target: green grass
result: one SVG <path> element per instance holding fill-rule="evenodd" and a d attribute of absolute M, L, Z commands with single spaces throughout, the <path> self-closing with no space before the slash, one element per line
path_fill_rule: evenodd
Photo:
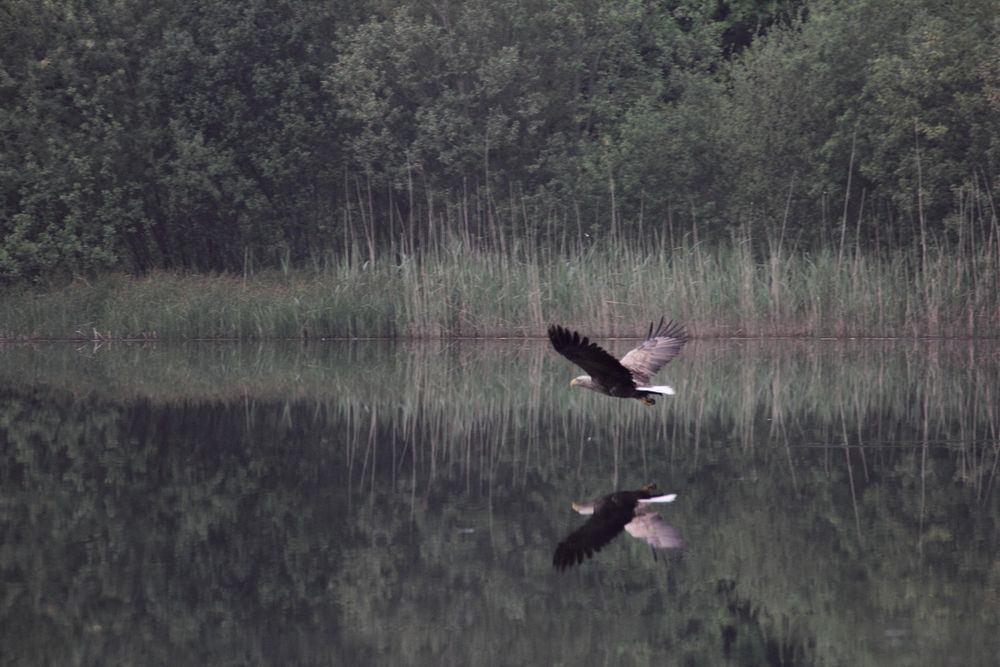
<path fill-rule="evenodd" d="M 840 258 L 836 248 L 807 253 L 754 251 L 746 238 L 713 247 L 687 242 L 677 247 L 611 241 L 545 251 L 509 240 L 502 250 L 487 250 L 467 238 L 451 237 L 414 256 L 380 257 L 373 263 L 353 255 L 331 256 L 307 270 L 274 271 L 243 276 L 158 272 L 139 278 L 114 275 L 48 290 L 10 287 L 0 293 L 0 339 L 146 339 L 372 337 L 539 336 L 552 321 L 578 327 L 595 336 L 635 335 L 660 314 L 685 321 L 695 336 L 867 336 L 871 337 L 1000 336 L 1000 273 L 996 251 L 988 245 L 975 252 L 931 246 L 925 260 L 917 247 L 876 256 L 857 247 Z"/>

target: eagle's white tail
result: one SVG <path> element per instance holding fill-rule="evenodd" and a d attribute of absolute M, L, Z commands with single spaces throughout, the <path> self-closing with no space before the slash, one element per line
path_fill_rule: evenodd
<path fill-rule="evenodd" d="M 675 391 L 673 387 L 662 385 L 664 386 L 659 386 L 637 387 L 638 390 L 650 392 L 665 395 L 675 395 Z"/>
<path fill-rule="evenodd" d="M 673 502 L 676 498 L 676 494 L 668 494 L 644 499 L 639 499 L 639 503 L 668 503 Z"/>

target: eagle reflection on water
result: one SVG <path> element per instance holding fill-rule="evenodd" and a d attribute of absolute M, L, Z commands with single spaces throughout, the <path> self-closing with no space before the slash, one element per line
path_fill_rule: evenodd
<path fill-rule="evenodd" d="M 666 522 L 653 508 L 652 504 L 673 502 L 676 494 L 656 495 L 656 484 L 647 484 L 638 490 L 614 492 L 588 504 L 573 503 L 574 511 L 590 517 L 586 522 L 558 544 L 553 557 L 553 566 L 562 571 L 591 557 L 624 530 L 632 536 L 649 544 L 654 552 L 682 548 L 686 545 L 678 530 Z"/>

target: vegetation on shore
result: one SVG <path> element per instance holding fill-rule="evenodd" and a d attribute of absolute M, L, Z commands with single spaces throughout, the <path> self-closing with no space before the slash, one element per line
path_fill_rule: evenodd
<path fill-rule="evenodd" d="M 962 255 L 932 246 L 923 257 L 918 249 L 874 255 L 856 247 L 841 254 L 829 249 L 807 254 L 774 249 L 759 256 L 750 237 L 722 245 L 703 245 L 685 240 L 679 248 L 641 246 L 632 242 L 580 245 L 571 252 L 538 252 L 525 245 L 505 252 L 482 251 L 456 237 L 419 256 L 372 263 L 359 256 L 332 257 L 312 270 L 268 271 L 246 275 L 157 272 L 141 277 L 110 275 L 90 281 L 79 280 L 58 289 L 8 288 L 0 294 L 0 339 L 249 339 L 355 337 L 540 336 L 552 321 L 585 328 L 593 336 L 636 336 L 650 319 L 664 315 L 685 321 L 694 336 L 1000 337 L 1000 275 L 995 247 L 986 246 Z"/>
<path fill-rule="evenodd" d="M 31 2 L 6 0 L 0 8 L 0 283 L 58 285 L 71 278 L 171 270 L 241 274 L 249 267 L 304 269 L 356 251 L 370 263 L 404 254 L 428 272 L 451 267 L 441 253 L 487 252 L 487 272 L 525 261 L 534 270 L 553 270 L 561 238 L 588 235 L 611 264 L 622 252 L 603 247 L 613 239 L 628 239 L 641 260 L 659 261 L 658 239 L 725 246 L 751 228 L 756 244 L 785 238 L 781 251 L 754 246 L 753 255 L 784 262 L 784 252 L 837 253 L 839 286 L 853 274 L 840 257 L 853 240 L 869 252 L 890 254 L 886 280 L 904 278 L 930 286 L 938 276 L 894 275 L 908 248 L 963 255 L 945 271 L 967 269 L 970 257 L 997 243 L 996 203 L 1000 162 L 1000 48 L 994 0 L 965 0 L 953 5 L 930 0 L 828 0 L 627 2 L 506 0 L 447 3 L 370 0 L 221 0 L 214 2 L 116 0 Z M 426 310 L 426 290 L 392 313 L 352 315 L 358 327 L 385 322 L 363 333 L 469 331 Z M 483 322 L 524 329 L 534 320 L 502 310 Z M 255 314 L 233 324 L 194 327 L 224 333 L 253 331 Z M 726 327 L 740 328 L 772 313 L 765 309 L 748 311 Z M 919 312 L 893 328 L 921 329 Z M 721 249 L 707 255 L 726 261 L 743 251 Z M 317 329 L 346 333 L 356 325 L 325 326 L 321 317 Z M 510 240 L 542 254 L 523 258 Z M 491 279 L 483 289 L 521 288 Z M 797 284 L 813 281 L 809 272 L 790 275 Z M 805 304 L 798 319 L 816 319 Z"/>
<path fill-rule="evenodd" d="M 994 336 L 1000 332 L 1000 228 L 996 207 L 1000 154 L 1000 47 L 993 0 L 964 0 L 958 9 L 929 0 L 805 0 L 648 3 L 503 1 L 438 3 L 297 0 L 207 3 L 100 0 L 88 4 L 5 2 L 0 43 L 0 334 L 4 338 L 233 338 L 540 335 L 549 321 L 598 323 L 594 335 L 636 335 L 642 322 L 664 313 L 687 321 L 695 335 Z"/>

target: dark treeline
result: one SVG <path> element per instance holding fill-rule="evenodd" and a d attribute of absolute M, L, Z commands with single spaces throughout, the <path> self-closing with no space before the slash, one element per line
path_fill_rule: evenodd
<path fill-rule="evenodd" d="M 997 230 L 994 200 L 1000 165 L 1000 44 L 994 0 L 719 1 L 617 2 L 319 0 L 100 0 L 0 1 L 0 281 L 15 282 L 108 270 L 145 271 L 158 268 L 241 270 L 247 266 L 314 262 L 332 252 L 353 251 L 371 259 L 387 250 L 408 252 L 453 233 L 486 245 L 524 234 L 543 242 L 545 235 L 611 235 L 728 240 L 737 228 L 756 238 L 781 236 L 804 246 L 850 240 L 861 244 L 994 243 Z"/>

